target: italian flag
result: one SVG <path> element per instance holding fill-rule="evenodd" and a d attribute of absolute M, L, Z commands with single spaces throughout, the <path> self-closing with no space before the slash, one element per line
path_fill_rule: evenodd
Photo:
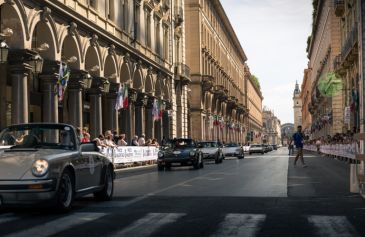
<path fill-rule="evenodd" d="M 124 88 L 123 103 L 123 108 L 128 108 L 128 85 L 125 85 Z"/>

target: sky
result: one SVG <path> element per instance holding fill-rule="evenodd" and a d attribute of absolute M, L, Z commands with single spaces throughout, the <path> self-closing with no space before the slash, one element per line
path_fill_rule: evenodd
<path fill-rule="evenodd" d="M 312 21 L 312 0 L 220 0 L 242 45 L 248 59 L 247 63 L 250 68 L 251 73 L 255 75 L 259 78 L 264 99 L 263 105 L 274 111 L 275 115 L 280 119 L 282 124 L 294 121 L 293 103 L 292 99 L 296 81 L 300 84 L 303 80 L 304 70 L 307 66 L 308 61 L 306 52 L 307 38 L 310 34 Z"/>

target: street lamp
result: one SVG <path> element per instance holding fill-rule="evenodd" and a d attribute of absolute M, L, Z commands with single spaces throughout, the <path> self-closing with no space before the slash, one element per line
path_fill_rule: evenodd
<path fill-rule="evenodd" d="M 92 78 L 90 74 L 88 73 L 84 76 L 83 81 L 85 89 L 90 89 L 92 84 Z"/>
<path fill-rule="evenodd" d="M 33 72 L 36 74 L 38 74 L 42 72 L 43 66 L 43 58 L 38 54 L 34 56 L 29 63 L 32 68 Z"/>
<path fill-rule="evenodd" d="M 103 84 L 103 89 L 104 93 L 109 93 L 110 89 L 110 82 L 106 79 L 104 79 L 102 80 Z"/>
<path fill-rule="evenodd" d="M 4 40 L 0 42 L 0 63 L 3 64 L 1 63 L 6 63 L 7 61 L 8 54 L 9 50 L 9 48 L 5 41 Z"/>

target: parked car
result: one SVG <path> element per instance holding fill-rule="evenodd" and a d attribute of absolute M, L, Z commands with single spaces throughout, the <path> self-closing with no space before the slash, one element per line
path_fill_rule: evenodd
<path fill-rule="evenodd" d="M 255 145 L 251 145 L 249 149 L 249 153 L 250 155 L 254 153 L 258 153 L 263 154 L 265 153 L 265 149 L 264 145 L 258 144 L 253 144 Z"/>
<path fill-rule="evenodd" d="M 168 141 L 164 147 L 162 147 L 158 154 L 158 170 L 161 171 L 166 168 L 170 168 L 173 166 L 193 166 L 195 170 L 204 167 L 202 151 L 197 147 L 196 141 L 189 139 L 174 139 Z"/>
<path fill-rule="evenodd" d="M 274 144 L 272 146 L 274 150 L 277 150 L 278 148 L 278 146 Z"/>
<path fill-rule="evenodd" d="M 80 144 L 79 140 L 76 135 L 75 129 L 71 125 L 63 124 L 40 123 L 38 124 L 23 124 L 10 126 L 4 129 L 0 134 L 0 145 L 6 148 L 0 151 L 0 205 L 37 204 L 43 204 L 48 201 L 63 210 L 67 210 L 71 209 L 74 198 L 90 194 L 94 194 L 95 199 L 104 200 L 111 200 L 113 195 L 114 181 L 114 170 L 112 162 L 105 156 L 99 152 L 95 143 L 90 143 Z"/>
<path fill-rule="evenodd" d="M 268 145 L 269 152 L 274 150 L 272 145 Z"/>
<path fill-rule="evenodd" d="M 223 152 L 224 157 L 232 156 L 233 157 L 237 157 L 239 159 L 243 159 L 244 157 L 244 152 L 243 147 L 236 143 L 229 143 L 225 145 L 224 145 L 222 150 Z"/>
<path fill-rule="evenodd" d="M 207 160 L 214 160 L 216 164 L 221 163 L 223 162 L 224 157 L 222 149 L 222 145 L 220 144 L 216 141 L 204 141 L 198 143 L 198 146 L 201 150 L 203 154 L 203 158 Z"/>

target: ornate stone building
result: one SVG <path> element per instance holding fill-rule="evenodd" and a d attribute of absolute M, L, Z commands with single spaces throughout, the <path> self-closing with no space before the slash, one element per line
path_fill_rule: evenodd
<path fill-rule="evenodd" d="M 189 103 L 190 113 L 190 137 L 200 140 L 206 140 L 219 139 L 223 141 L 245 142 L 246 133 L 245 118 L 248 113 L 245 96 L 245 63 L 247 58 L 219 0 L 185 0 L 186 28 L 186 52 L 187 62 L 191 69 L 191 75 L 192 81 L 190 89 Z"/>
<path fill-rule="evenodd" d="M 314 10 L 312 35 L 311 35 L 308 47 L 308 55 L 309 61 L 308 68 L 310 71 L 310 78 L 312 85 L 311 103 L 308 109 L 311 113 L 312 117 L 312 125 L 311 129 L 313 138 L 341 133 L 343 130 L 343 98 L 344 90 L 335 96 L 327 97 L 320 93 L 318 88 L 318 84 L 321 79 L 325 78 L 328 73 L 333 73 L 335 70 L 333 63 L 337 55 L 339 55 L 341 46 L 340 43 L 340 18 L 336 17 L 335 12 L 335 4 L 341 1 L 325 0 L 318 0 Z"/>
<path fill-rule="evenodd" d="M 145 134 L 149 137 L 155 137 L 159 139 L 163 137 L 188 136 L 187 117 L 187 85 L 190 81 L 189 68 L 185 65 L 184 12 L 184 0 L 124 0 L 120 1 L 68 0 L 51 1 L 37 0 L 0 0 L 1 12 L 1 40 L 9 46 L 9 57 L 5 58 L 0 66 L 0 127 L 15 123 L 38 122 L 66 122 L 78 127 L 89 126 L 93 138 L 108 129 L 126 133 L 128 141 L 133 135 Z M 70 67 L 70 75 L 64 98 L 61 102 L 55 88 L 59 78 L 60 64 Z M 114 109 L 119 85 L 128 86 L 129 107 L 118 111 Z M 152 106 L 157 100 L 161 113 L 160 119 L 152 120 Z M 42 71 L 36 67 L 40 61 L 39 56 L 44 59 Z"/>
<path fill-rule="evenodd" d="M 305 134 L 310 135 L 312 120 L 311 115 L 309 111 L 309 107 L 311 102 L 312 86 L 311 80 L 310 77 L 310 72 L 312 72 L 308 69 L 305 69 L 304 72 L 303 81 L 301 87 L 300 99 L 302 103 L 301 113 L 302 115 L 302 123 L 303 130 Z"/>
<path fill-rule="evenodd" d="M 296 82 L 295 88 L 293 94 L 293 100 L 294 118 L 294 127 L 297 128 L 297 126 L 302 125 L 302 107 L 301 92 L 298 83 Z"/>
<path fill-rule="evenodd" d="M 262 143 L 262 127 L 263 123 L 262 104 L 263 99 L 264 99 L 260 90 L 253 80 L 252 81 L 252 76 L 249 68 L 246 63 L 245 67 L 246 89 L 246 95 L 247 93 L 246 102 L 249 111 L 247 120 L 246 121 L 248 129 L 247 132 L 247 142 L 254 143 Z"/>
<path fill-rule="evenodd" d="M 281 139 L 282 141 L 281 134 L 281 121 L 275 116 L 274 112 L 265 107 L 264 106 L 263 113 L 263 143 L 269 144 L 273 144 L 277 145 L 281 144 Z"/>
<path fill-rule="evenodd" d="M 288 145 L 295 131 L 294 126 L 294 124 L 290 123 L 286 123 L 282 125 L 281 126 L 281 131 L 282 145 L 286 146 L 287 145 Z"/>

